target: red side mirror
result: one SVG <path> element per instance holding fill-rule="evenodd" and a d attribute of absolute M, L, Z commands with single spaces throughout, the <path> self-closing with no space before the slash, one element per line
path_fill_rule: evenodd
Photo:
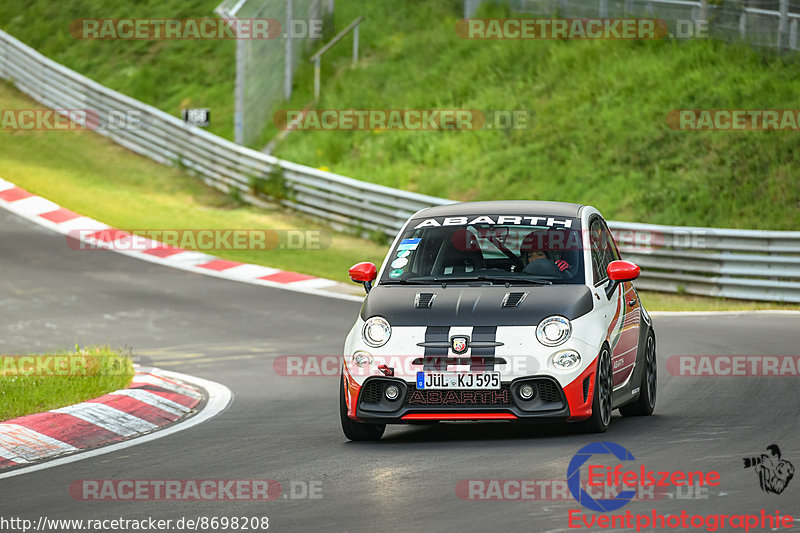
<path fill-rule="evenodd" d="M 633 263 L 627 261 L 617 260 L 611 262 L 607 267 L 607 273 L 610 280 L 617 282 L 625 282 L 634 280 L 640 275 L 640 267 Z"/>
<path fill-rule="evenodd" d="M 372 282 L 377 278 L 377 268 L 372 262 L 362 262 L 352 266 L 349 270 L 349 275 L 352 281 L 357 283 Z"/>

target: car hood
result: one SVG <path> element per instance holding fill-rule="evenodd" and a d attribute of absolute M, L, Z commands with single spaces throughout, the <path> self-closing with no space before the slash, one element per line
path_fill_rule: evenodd
<path fill-rule="evenodd" d="M 387 319 L 392 326 L 534 326 L 547 316 L 560 315 L 572 320 L 590 312 L 593 308 L 592 293 L 586 285 L 519 286 L 471 286 L 450 284 L 445 289 L 438 285 L 426 285 L 404 286 L 397 285 L 377 286 L 372 289 L 362 305 L 361 316 L 364 320 L 372 316 L 379 315 Z M 508 292 L 512 294 L 507 298 L 512 302 L 522 293 L 526 294 L 518 306 L 502 306 Z M 424 302 L 431 293 L 435 295 L 429 307 L 417 307 L 418 293 Z"/>

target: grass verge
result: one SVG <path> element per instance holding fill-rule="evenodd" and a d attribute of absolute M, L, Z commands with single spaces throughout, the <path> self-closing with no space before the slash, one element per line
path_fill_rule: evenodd
<path fill-rule="evenodd" d="M 380 263 L 386 248 L 372 241 L 330 231 L 326 226 L 292 214 L 281 208 L 261 209 L 242 205 L 234 198 L 204 185 L 197 179 L 178 169 L 166 167 L 132 153 L 101 136 L 85 131 L 16 131 L 0 129 L 0 166 L 3 177 L 30 191 L 77 212 L 118 228 L 129 230 L 166 229 L 217 229 L 316 230 L 331 234 L 330 247 L 320 250 L 289 249 L 257 250 L 215 250 L 208 253 L 231 260 L 252 263 L 348 282 L 347 270 L 355 262 L 363 260 Z M 29 108 L 39 106 L 7 85 L 0 84 L 0 108 Z"/>
<path fill-rule="evenodd" d="M 522 110 L 531 112 L 526 128 L 471 131 L 314 131 L 293 133 L 277 146 L 276 156 L 376 183 L 462 200 L 491 199 L 535 199 L 568 201 L 595 205 L 610 219 L 664 224 L 785 230 L 800 228 L 800 182 L 794 177 L 800 161 L 796 131 L 737 132 L 711 131 L 688 132 L 671 130 L 664 119 L 672 109 L 791 109 L 796 107 L 798 54 L 777 55 L 768 50 L 714 41 L 581 41 L 469 40 L 458 37 L 454 26 L 463 13 L 463 0 L 336 1 L 335 17 L 337 30 L 362 14 L 360 62 L 350 67 L 350 36 L 324 56 L 322 97 L 317 108 L 348 109 L 471 109 L 495 111 Z M 212 114 L 211 132 L 232 138 L 235 42 L 192 40 L 76 40 L 68 33 L 69 22 L 79 18 L 186 18 L 210 16 L 220 0 L 146 0 L 123 3 L 113 0 L 0 0 L 0 27 L 50 57 L 102 83 L 177 116 L 182 106 L 210 107 Z M 302 109 L 312 98 L 313 67 L 301 60 L 291 100 L 280 107 Z M 483 3 L 477 17 L 514 16 L 502 3 Z M 255 146 L 261 147 L 279 131 L 272 124 Z"/>
<path fill-rule="evenodd" d="M 0 129 L 0 167 L 4 169 L 2 176 L 29 190 L 77 212 L 123 229 L 182 229 L 219 228 L 319 229 L 327 231 L 324 227 L 279 209 L 263 210 L 239 205 L 232 198 L 206 186 L 180 170 L 162 166 L 134 154 L 91 132 L 66 131 L 46 132 L 16 132 Z M 265 265 L 347 282 L 347 268 L 357 261 L 371 261 L 380 265 L 386 252 L 386 245 L 333 232 L 332 247 L 323 250 L 220 251 L 213 254 L 227 259 Z M 742 301 L 648 292 L 642 292 L 643 301 L 649 310 L 800 309 L 798 305 Z M 7 85 L 0 84 L 0 108 L 26 108 L 35 104 Z"/>
<path fill-rule="evenodd" d="M 99 346 L 81 348 L 76 346 L 74 350 L 56 352 L 44 355 L 22 356 L 0 355 L 0 421 L 71 405 L 126 387 L 133 378 L 134 373 L 131 359 L 120 351 L 116 351 L 106 346 Z"/>

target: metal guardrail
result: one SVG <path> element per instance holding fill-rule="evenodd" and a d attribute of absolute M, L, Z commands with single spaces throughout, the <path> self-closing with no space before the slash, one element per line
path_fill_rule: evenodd
<path fill-rule="evenodd" d="M 268 202 L 251 191 L 251 178 L 262 178 L 279 173 L 293 192 L 278 203 L 317 219 L 325 220 L 333 229 L 366 232 L 381 232 L 392 237 L 411 213 L 428 206 L 449 204 L 453 201 L 369 183 L 279 159 L 228 141 L 182 121 L 162 111 L 107 88 L 45 57 L 4 32 L 0 31 L 0 78 L 12 81 L 19 89 L 47 107 L 57 110 L 90 110 L 104 117 L 110 112 L 139 113 L 145 126 L 137 129 L 97 129 L 100 133 L 129 149 L 163 164 L 182 166 L 201 177 L 205 183 L 223 191 L 238 189 L 243 200 L 254 205 L 267 206 Z M 612 222 L 608 223 L 617 238 L 624 256 L 644 267 L 637 286 L 646 289 L 748 299 L 800 302 L 800 231 L 786 232 L 700 228 Z"/>
<path fill-rule="evenodd" d="M 451 203 L 447 200 L 364 182 L 329 172 L 285 161 L 236 144 L 193 126 L 187 125 L 176 117 L 105 87 L 51 60 L 4 32 L 0 31 L 0 78 L 12 81 L 20 90 L 50 108 L 58 110 L 89 110 L 105 117 L 109 112 L 138 113 L 143 124 L 142 128 L 97 129 L 97 133 L 104 135 L 130 150 L 164 164 L 182 166 L 202 177 L 206 183 L 223 191 L 238 188 L 243 200 L 256 205 L 267 205 L 266 201 L 251 192 L 251 179 L 280 174 L 293 194 L 278 201 L 283 205 L 328 222 L 336 229 L 355 229 L 365 232 L 380 231 L 392 237 L 411 213 L 428 206 Z"/>

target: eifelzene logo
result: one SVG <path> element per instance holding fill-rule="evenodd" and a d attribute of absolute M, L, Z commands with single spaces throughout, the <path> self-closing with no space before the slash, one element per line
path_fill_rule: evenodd
<path fill-rule="evenodd" d="M 782 458 L 780 448 L 776 443 L 766 447 L 770 454 L 763 454 L 759 457 L 751 457 L 743 458 L 744 468 L 753 468 L 758 477 L 761 490 L 768 493 L 779 494 L 783 492 L 793 476 L 794 470 L 793 464 Z"/>

